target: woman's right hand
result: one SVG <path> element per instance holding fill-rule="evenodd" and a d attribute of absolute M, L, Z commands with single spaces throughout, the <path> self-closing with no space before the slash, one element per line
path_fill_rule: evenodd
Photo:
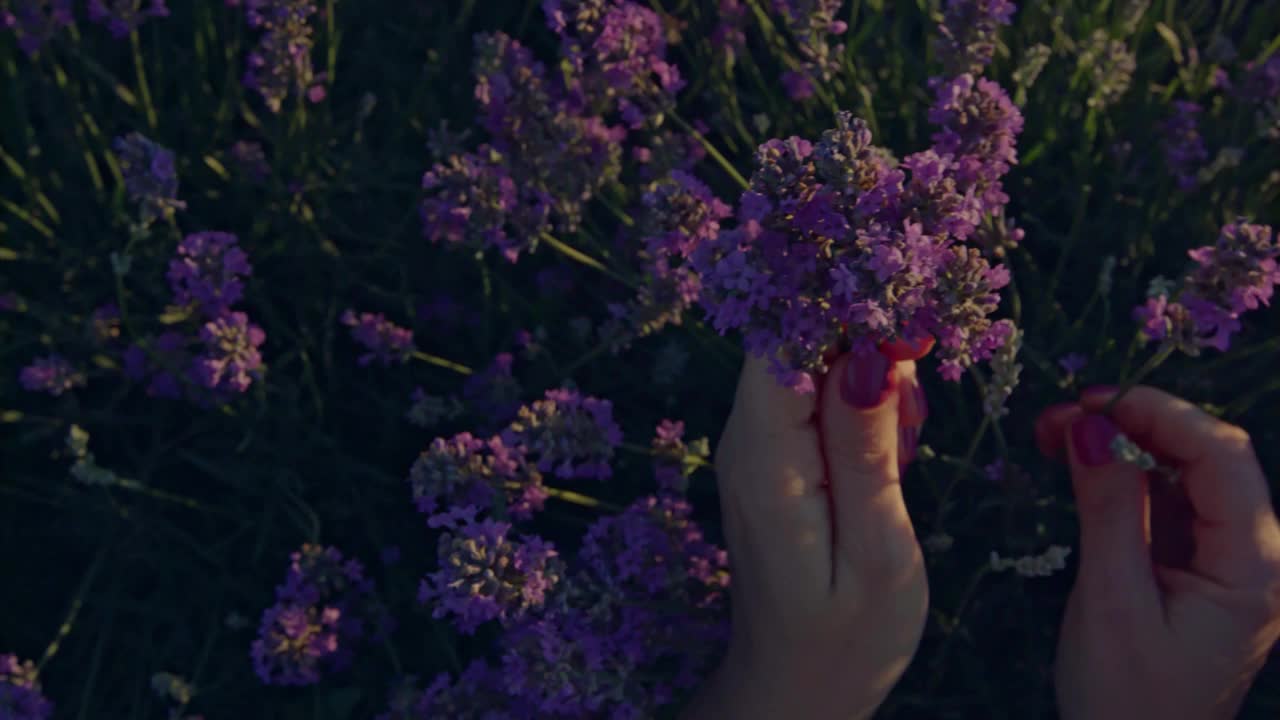
<path fill-rule="evenodd" d="M 1059 711 L 1065 719 L 1152 718 L 1201 720 L 1235 717 L 1248 689 L 1280 634 L 1280 529 L 1264 476 L 1246 431 L 1215 419 L 1187 402 L 1150 387 L 1136 387 L 1123 396 L 1109 417 L 1099 413 L 1116 391 L 1105 388 L 1085 392 L 1080 402 L 1056 406 L 1041 414 L 1036 430 L 1041 451 L 1059 457 L 1065 448 L 1070 464 L 1081 529 L 1080 567 L 1062 624 L 1055 675 Z M 1176 486 L 1111 457 L 1110 442 L 1121 432 L 1179 473 Z"/>

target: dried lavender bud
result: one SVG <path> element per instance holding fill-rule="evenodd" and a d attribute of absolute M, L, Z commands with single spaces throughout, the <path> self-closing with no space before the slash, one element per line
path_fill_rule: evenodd
<path fill-rule="evenodd" d="M 1008 0 L 948 0 L 942 23 L 938 26 L 939 37 L 934 40 L 935 50 L 949 77 L 965 73 L 980 74 L 992 59 L 996 45 L 996 34 L 1000 25 L 1009 25 L 1016 10 L 1016 5 Z"/>
<path fill-rule="evenodd" d="M 1128 91 L 1133 73 L 1136 68 L 1136 57 L 1128 49 L 1123 41 L 1111 38 L 1105 29 L 1099 28 L 1093 32 L 1081 50 L 1078 60 L 1078 67 L 1086 70 L 1091 84 L 1091 93 L 1086 103 L 1089 108 L 1101 110 L 1116 103 Z"/>
<path fill-rule="evenodd" d="M 1022 345 L 1023 331 L 1015 329 L 1000 348 L 995 352 L 990 362 L 991 376 L 985 390 L 983 401 L 983 411 L 985 415 L 994 419 L 1006 416 L 1008 412 L 1006 405 L 1008 399 L 1018 384 L 1023 366 L 1015 361 Z"/>
<path fill-rule="evenodd" d="M 54 353 L 34 360 L 31 364 L 21 369 L 19 373 L 19 381 L 23 389 L 30 392 L 43 392 L 56 397 L 68 391 L 86 385 L 86 379 L 83 373 L 73 368 L 69 361 L 61 355 Z"/>

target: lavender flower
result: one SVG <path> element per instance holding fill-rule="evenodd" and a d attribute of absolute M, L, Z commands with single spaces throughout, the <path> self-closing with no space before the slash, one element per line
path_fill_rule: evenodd
<path fill-rule="evenodd" d="M 520 408 L 516 417 L 502 435 L 505 444 L 523 446 L 531 460 L 542 473 L 554 472 L 557 477 L 607 479 L 613 474 L 610 465 L 614 450 L 622 441 L 621 430 L 612 418 L 612 405 L 610 401 L 582 395 L 575 391 L 561 388 L 547 391 L 542 399 Z"/>
<path fill-rule="evenodd" d="M 1244 76 L 1234 88 L 1235 95 L 1244 100 L 1260 104 L 1276 99 L 1280 94 L 1280 53 L 1273 53 L 1264 63 L 1249 62 L 1244 66 Z"/>
<path fill-rule="evenodd" d="M 248 67 L 243 80 L 244 85 L 260 94 L 269 110 L 277 114 L 291 92 L 301 95 L 314 88 L 315 77 L 311 60 L 311 51 L 314 43 L 309 18 L 318 11 L 313 0 L 245 0 L 248 23 L 251 28 L 264 31 L 257 46 L 248 56 Z"/>
<path fill-rule="evenodd" d="M 1016 5 L 1008 0 L 948 0 L 942 22 L 938 28 L 940 37 L 934 40 L 935 51 L 948 76 L 953 76 L 968 73 L 979 75 L 991 61 L 996 45 L 996 36 L 999 26 L 1011 24 Z"/>
<path fill-rule="evenodd" d="M 243 278 L 253 274 L 247 255 L 238 245 L 237 236 L 228 233 L 205 232 L 188 235 L 178 244 L 176 256 L 170 262 L 167 277 L 177 305 L 195 304 L 207 317 L 215 317 L 222 314 L 241 299 L 244 287 Z"/>
<path fill-rule="evenodd" d="M 1049 46 L 1042 43 L 1038 43 L 1027 48 L 1019 65 L 1012 73 L 1012 79 L 1021 94 L 1034 85 L 1052 55 L 1052 50 Z"/>
<path fill-rule="evenodd" d="M 480 625 L 491 620 L 509 624 L 541 606 L 563 574 L 563 565 L 551 544 L 536 536 L 511 537 L 509 524 L 486 519 L 461 523 L 452 531 L 441 536 L 438 547 L 439 570 L 428 575 L 422 582 L 418 600 L 423 604 L 434 603 L 433 617 L 454 616 L 456 625 L 461 632 L 471 634 Z"/>
<path fill-rule="evenodd" d="M 192 378 L 198 385 L 220 393 L 244 393 L 254 381 L 262 378 L 262 358 L 258 349 L 265 340 L 265 333 L 261 328 L 249 322 L 248 318 L 243 312 L 227 312 L 203 325 L 198 338 L 205 344 L 205 352 L 194 360 L 191 372 Z"/>
<path fill-rule="evenodd" d="M 231 159 L 242 173 L 254 182 L 259 183 L 265 182 L 271 174 L 271 168 L 267 161 L 262 144 L 258 142 L 241 140 L 234 143 L 228 151 Z"/>
<path fill-rule="evenodd" d="M 510 700 L 503 690 L 503 678 L 483 661 L 475 660 L 455 679 L 444 673 L 440 674 L 423 690 L 418 690 L 412 680 L 393 689 L 388 712 L 378 716 L 375 720 L 433 720 L 437 718 L 448 718 L 462 720 L 515 720 L 529 715 L 517 713 L 509 707 Z"/>
<path fill-rule="evenodd" d="M 53 714 L 53 704 L 42 695 L 35 665 L 30 661 L 19 662 L 14 654 L 0 654 L 0 718 L 16 720 L 48 720 Z"/>
<path fill-rule="evenodd" d="M 663 112 L 674 106 L 674 97 L 685 85 L 676 66 L 666 61 L 666 42 L 661 18 L 651 9 L 631 0 L 542 0 L 549 27 L 561 37 L 563 57 L 575 73 L 570 91 L 578 102 L 600 97 L 608 98 L 609 110 L 617 112 L 631 129 L 661 125 Z"/>
<path fill-rule="evenodd" d="M 8 0 L 0 4 L 0 27 L 12 29 L 16 37 L 19 46 L 29 57 L 34 56 L 45 43 L 60 29 L 74 24 L 74 17 L 71 0 Z"/>
<path fill-rule="evenodd" d="M 462 398 L 473 414 L 482 419 L 482 429 L 487 432 L 499 429 L 511 420 L 520 406 L 523 389 L 513 374 L 514 357 L 512 353 L 498 353 L 487 368 L 467 378 L 462 387 Z"/>
<path fill-rule="evenodd" d="M 786 71 L 780 76 L 780 80 L 789 99 L 798 102 L 812 98 L 815 93 L 813 84 L 809 77 L 804 72 L 796 71 Z"/>
<path fill-rule="evenodd" d="M 412 330 L 400 327 L 392 323 L 381 313 L 362 312 L 357 316 L 354 310 L 348 308 L 341 317 L 342 324 L 350 328 L 352 338 L 369 351 L 359 357 L 357 361 L 362 368 L 376 361 L 384 367 L 407 362 L 415 350 Z"/>
<path fill-rule="evenodd" d="M 541 474 L 526 461 L 523 446 L 506 443 L 498 435 L 484 440 L 465 432 L 446 438 L 436 438 L 413 464 L 409 478 L 415 504 L 419 510 L 435 522 L 444 516 L 450 508 L 471 506 L 483 508 L 491 507 L 499 496 L 503 498 L 507 512 L 514 518 L 526 519 L 542 509 L 547 497 Z"/>
<path fill-rule="evenodd" d="M 452 156 L 434 166 L 423 177 L 423 188 L 431 193 L 422 204 L 421 214 L 427 239 L 435 243 L 466 244 L 476 249 L 492 248 L 501 252 L 506 259 L 514 263 L 523 251 L 532 249 L 541 235 L 550 229 L 551 198 L 528 186 L 518 187 L 502 154 L 488 146 L 482 146 L 476 153 Z"/>
<path fill-rule="evenodd" d="M 717 5 L 719 21 L 711 36 L 712 45 L 723 54 L 728 65 L 732 66 L 736 60 L 736 56 L 744 50 L 746 45 L 745 26 L 747 22 L 748 8 L 743 0 L 719 0 Z"/>
<path fill-rule="evenodd" d="M 129 198 L 139 204 L 141 222 L 146 226 L 158 219 L 171 219 L 176 210 L 185 209 L 186 203 L 177 200 L 178 181 L 173 153 L 136 132 L 115 139 L 113 144 Z"/>
<path fill-rule="evenodd" d="M 89 0 L 88 9 L 89 18 L 94 22 L 107 25 L 113 37 L 119 39 L 127 36 L 149 17 L 166 17 L 170 14 L 164 0 Z"/>
<path fill-rule="evenodd" d="M 188 364 L 190 358 L 187 349 L 188 339 L 180 333 L 170 331 L 159 335 L 151 344 L 153 358 L 139 344 L 132 344 L 123 352 L 123 370 L 125 375 L 135 381 L 142 381 L 150 377 L 146 391 L 149 396 L 176 399 L 182 398 L 182 389 L 176 372 Z"/>
<path fill-rule="evenodd" d="M 991 360 L 991 376 L 984 390 L 983 409 L 985 415 L 992 418 L 999 418 L 1008 415 L 1007 401 L 1017 386 L 1023 366 L 1015 360 L 1021 348 L 1023 335 L 1022 331 L 1015 329 L 1008 337 L 1005 342 L 994 354 Z"/>
<path fill-rule="evenodd" d="M 257 639 L 252 643 L 251 652 L 255 670 L 262 682 L 269 685 L 307 685 L 317 683 L 324 675 L 342 670 L 350 664 L 356 643 L 367 636 L 381 637 L 390 631 L 390 621 L 383 607 L 374 599 L 372 583 L 364 578 L 362 566 L 356 561 L 345 559 L 337 549 L 307 544 L 291 555 L 291 563 L 284 582 L 276 588 L 277 603 L 264 611 Z"/>
<path fill-rule="evenodd" d="M 31 365 L 22 368 L 19 374 L 19 381 L 24 390 L 31 392 L 44 392 L 56 397 L 76 387 L 84 386 L 86 382 L 84 375 L 72 367 L 67 359 L 55 353 L 34 360 Z"/>
<path fill-rule="evenodd" d="M 1058 364 L 1068 376 L 1076 375 L 1088 365 L 1088 357 L 1081 353 L 1073 352 L 1065 355 L 1058 359 Z"/>
<path fill-rule="evenodd" d="M 1121 40 L 1111 38 L 1105 29 L 1099 28 L 1092 33 L 1081 50 L 1078 60 L 1078 67 L 1087 71 L 1091 86 L 1091 93 L 1087 100 L 1087 107 L 1100 111 L 1115 103 L 1128 91 L 1136 65 L 1136 57 Z"/>
<path fill-rule="evenodd" d="M 422 428 L 429 428 L 434 427 L 444 421 L 453 419 L 462 414 L 464 408 L 459 399 L 455 396 L 444 398 L 427 394 L 421 387 L 416 387 L 411 395 L 411 405 L 405 416 L 412 424 Z"/>
<path fill-rule="evenodd" d="M 89 335 L 97 345 L 109 345 L 119 340 L 121 333 L 121 322 L 119 308 L 115 303 L 109 302 L 99 306 L 92 311 L 89 322 Z"/>
<path fill-rule="evenodd" d="M 1197 266 L 1186 276 L 1176 299 L 1170 299 L 1168 292 L 1157 292 L 1134 311 L 1134 318 L 1140 323 L 1142 336 L 1148 340 L 1163 341 L 1190 355 L 1198 355 L 1201 347 L 1213 347 L 1223 352 L 1229 348 L 1231 336 L 1241 329 L 1240 314 L 1269 304 L 1276 284 L 1280 282 L 1280 246 L 1273 242 L 1271 226 L 1250 224 L 1241 219 L 1222 227 L 1216 244 L 1192 249 L 1188 254 Z"/>
<path fill-rule="evenodd" d="M 1194 190 L 1199 184 L 1197 173 L 1208 158 L 1208 153 L 1197 125 L 1197 116 L 1204 111 L 1197 103 L 1186 101 L 1176 101 L 1174 105 L 1174 113 L 1161 124 L 1166 163 L 1177 179 L 1179 188 L 1186 193 Z"/>
<path fill-rule="evenodd" d="M 999 185 L 999 180 L 1017 161 L 1016 141 L 1023 128 L 1023 116 L 1002 88 L 992 81 L 964 74 L 946 82 L 936 79 L 930 82 L 937 92 L 936 103 L 929 109 L 929 121 L 942 129 L 932 136 L 936 153 L 954 155 L 958 166 L 955 174 L 959 188 L 973 187 L 988 212 L 1003 206 L 1008 200 Z"/>
<path fill-rule="evenodd" d="M 810 77 L 815 77 L 823 82 L 828 82 L 840 71 L 840 59 L 844 51 L 844 44 L 829 45 L 828 35 L 843 35 L 848 29 L 847 22 L 835 19 L 845 0 L 774 0 L 775 11 L 782 16 L 788 29 L 799 45 L 804 65 L 804 82 L 808 82 Z"/>
<path fill-rule="evenodd" d="M 706 463 L 710 453 L 709 445 L 705 437 L 687 444 L 683 440 L 685 426 L 683 422 L 663 419 L 657 427 L 651 445 L 654 458 L 654 476 L 660 494 L 682 494 L 687 490 L 689 477 L 697 467 Z"/>

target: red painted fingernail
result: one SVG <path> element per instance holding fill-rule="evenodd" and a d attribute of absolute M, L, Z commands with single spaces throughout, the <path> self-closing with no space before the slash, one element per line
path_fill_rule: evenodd
<path fill-rule="evenodd" d="M 1119 427 L 1106 416 L 1098 414 L 1088 414 L 1076 421 L 1071 428 L 1071 436 L 1077 457 L 1085 466 L 1094 467 L 1107 464 L 1113 461 L 1114 457 L 1110 444 L 1120 432 Z"/>
<path fill-rule="evenodd" d="M 841 396 L 845 402 L 856 408 L 867 409 L 878 406 L 885 399 L 890 363 L 889 359 L 878 351 L 854 353 L 847 364 L 840 390 Z"/>

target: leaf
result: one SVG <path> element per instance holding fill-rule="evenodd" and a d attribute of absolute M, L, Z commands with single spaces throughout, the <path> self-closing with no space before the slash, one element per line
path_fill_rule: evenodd
<path fill-rule="evenodd" d="M 215 158 L 211 155 L 206 155 L 203 159 L 205 164 L 223 180 L 230 180 L 230 175 L 223 165 Z"/>
<path fill-rule="evenodd" d="M 1173 55 L 1175 62 L 1181 65 L 1185 62 L 1181 47 L 1181 43 L 1175 32 L 1167 25 L 1162 22 L 1156 22 L 1155 27 L 1156 31 L 1164 40 L 1169 47 Z"/>
<path fill-rule="evenodd" d="M 20 259 L 17 252 L 9 248 L 4 247 L 0 247 L 0 261 L 12 261 Z"/>
<path fill-rule="evenodd" d="M 191 316 L 191 311 L 189 307 L 172 306 L 168 306 L 165 311 L 158 318 L 161 323 L 165 325 L 173 325 L 184 321 Z"/>

